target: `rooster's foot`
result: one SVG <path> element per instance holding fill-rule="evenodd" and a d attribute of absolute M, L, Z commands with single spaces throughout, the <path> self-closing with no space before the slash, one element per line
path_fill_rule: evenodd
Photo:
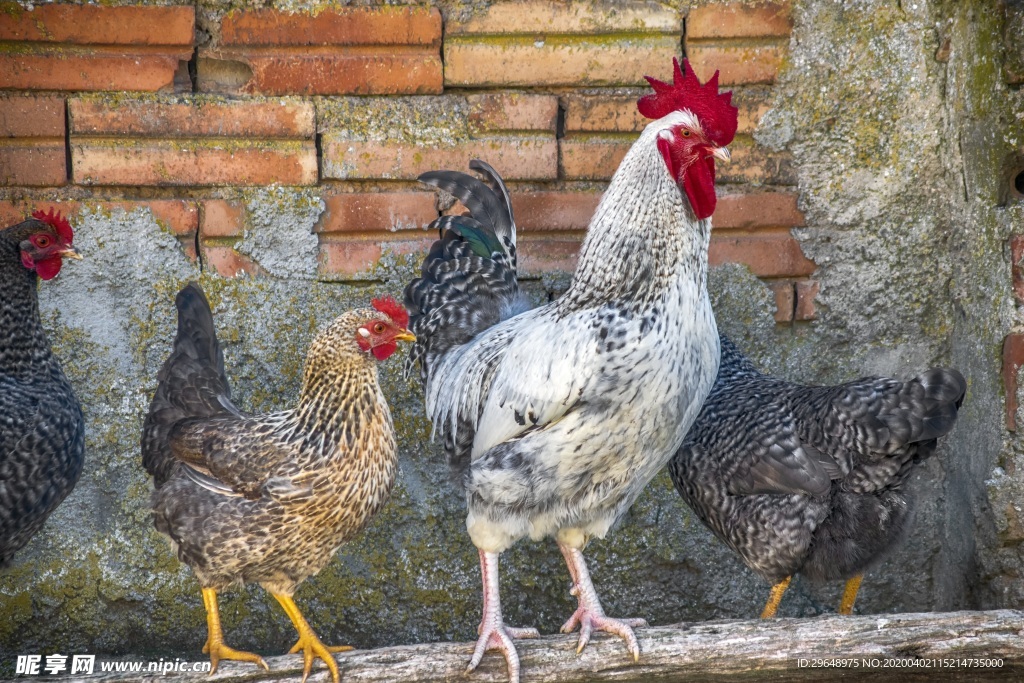
<path fill-rule="evenodd" d="M 539 632 L 533 628 L 523 628 L 509 627 L 502 623 L 486 625 L 482 622 L 478 630 L 480 636 L 478 640 L 471 660 L 465 672 L 469 673 L 476 669 L 486 652 L 492 650 L 498 650 L 505 656 L 509 677 L 509 683 L 519 683 L 520 665 L 518 654 L 512 639 L 526 639 L 539 637 Z"/>
<path fill-rule="evenodd" d="M 648 627 L 647 621 L 637 618 L 617 619 L 608 617 L 600 610 L 592 610 L 581 605 L 561 628 L 561 633 L 572 633 L 577 627 L 581 628 L 577 649 L 577 654 L 581 653 L 589 642 L 594 630 L 609 632 L 617 635 L 625 641 L 628 650 L 633 657 L 634 661 L 639 661 L 640 649 L 638 641 L 633 630 L 634 627 Z"/>

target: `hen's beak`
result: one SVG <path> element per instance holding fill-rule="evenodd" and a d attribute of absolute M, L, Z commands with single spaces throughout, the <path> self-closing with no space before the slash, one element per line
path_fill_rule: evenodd
<path fill-rule="evenodd" d="M 71 246 L 67 246 L 66 248 L 59 252 L 60 256 L 72 259 L 78 260 L 82 260 L 82 256 L 75 248 Z"/>
<path fill-rule="evenodd" d="M 731 155 L 727 147 L 716 147 L 712 149 L 712 156 L 716 159 L 724 163 L 728 163 L 731 159 Z"/>
<path fill-rule="evenodd" d="M 397 341 L 401 341 L 416 342 L 416 336 L 408 330 L 403 330 L 393 338 Z"/>

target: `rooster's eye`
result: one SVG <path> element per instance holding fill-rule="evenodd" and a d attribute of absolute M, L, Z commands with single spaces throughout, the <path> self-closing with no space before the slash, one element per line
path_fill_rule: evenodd
<path fill-rule="evenodd" d="M 691 135 L 691 131 L 686 129 L 682 129 L 681 133 L 683 137 L 690 137 Z"/>
<path fill-rule="evenodd" d="M 373 329 L 376 334 L 380 334 L 384 332 L 385 331 L 385 327 L 382 323 L 378 323 L 376 324 L 375 324 Z"/>
<path fill-rule="evenodd" d="M 41 248 L 44 248 L 50 245 L 50 238 L 46 236 L 39 236 L 36 240 L 36 245 Z"/>

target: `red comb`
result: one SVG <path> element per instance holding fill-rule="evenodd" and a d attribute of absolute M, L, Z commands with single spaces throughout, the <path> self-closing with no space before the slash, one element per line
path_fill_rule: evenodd
<path fill-rule="evenodd" d="M 678 60 L 673 58 L 674 73 L 672 85 L 645 75 L 655 92 L 641 98 L 637 104 L 639 112 L 646 118 L 659 119 L 674 111 L 687 109 L 697 117 L 708 139 L 720 146 L 728 145 L 735 135 L 738 121 L 738 109 L 731 104 L 731 92 L 718 93 L 718 70 L 703 86 L 686 58 L 681 69 Z"/>
<path fill-rule="evenodd" d="M 409 316 L 405 308 L 400 304 L 391 296 L 385 296 L 385 297 L 373 299 L 371 303 L 374 309 L 387 315 L 397 324 L 403 328 L 407 327 L 409 323 Z"/>
<path fill-rule="evenodd" d="M 69 221 L 52 207 L 48 213 L 38 210 L 32 213 L 32 217 L 40 221 L 48 224 L 54 228 L 63 242 L 69 245 L 73 242 L 73 232 Z"/>

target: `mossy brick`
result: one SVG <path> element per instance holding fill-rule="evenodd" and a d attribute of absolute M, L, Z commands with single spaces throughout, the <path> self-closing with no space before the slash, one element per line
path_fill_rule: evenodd
<path fill-rule="evenodd" d="M 236 237 L 241 236 L 245 228 L 245 206 L 240 202 L 217 199 L 211 199 L 201 202 L 201 213 L 199 223 L 199 230 L 202 238 Z"/>
<path fill-rule="evenodd" d="M 805 217 L 798 207 L 798 194 L 794 192 L 769 192 L 723 193 L 719 190 L 716 208 L 712 220 L 714 229 L 730 229 L 751 230 L 776 227 L 799 227 L 805 225 Z"/>
<path fill-rule="evenodd" d="M 250 259 L 239 253 L 231 245 L 209 244 L 204 243 L 200 246 L 203 265 L 205 270 L 226 278 L 230 278 L 261 275 L 261 269 Z"/>
<path fill-rule="evenodd" d="M 345 233 L 386 232 L 411 229 L 423 229 L 438 216 L 434 192 L 348 192 L 327 195 L 324 199 L 326 208 L 316 228 L 320 233 Z"/>
<path fill-rule="evenodd" d="M 148 211 L 156 220 L 158 225 L 176 236 L 195 235 L 199 222 L 199 210 L 197 201 L 174 199 L 137 200 L 116 201 L 47 200 L 23 199 L 19 200 L 0 200 L 0 223 L 7 225 L 19 222 L 37 210 L 47 211 L 54 210 L 59 212 L 72 223 L 74 229 L 82 211 L 109 213 L 115 211 L 130 213 L 140 210 Z"/>
<path fill-rule="evenodd" d="M 132 137 L 184 138 L 199 137 L 279 138 L 312 140 L 315 132 L 315 113 L 312 103 L 296 99 L 269 99 L 257 98 L 238 100 L 208 96 L 93 96 L 73 97 L 69 103 L 70 131 L 72 136 L 86 135 Z"/>
<path fill-rule="evenodd" d="M 0 52 L 0 88 L 26 90 L 105 91 L 168 91 L 173 88 L 175 73 L 182 61 L 187 61 L 191 55 L 191 48 L 171 49 L 164 53 L 149 52 L 137 54 L 119 52 L 102 52 L 94 50 L 67 51 L 45 47 L 30 46 L 25 50 Z"/>
<path fill-rule="evenodd" d="M 737 234 L 729 232 L 713 233 L 709 250 L 709 264 L 715 266 L 727 263 L 737 263 L 745 265 L 756 275 L 763 277 L 786 277 L 807 276 L 815 271 L 816 265 L 804 255 L 799 242 L 786 230 L 763 230 L 752 234 Z"/>
<path fill-rule="evenodd" d="M 789 37 L 793 27 L 792 10 L 792 3 L 788 1 L 750 4 L 740 2 L 712 3 L 692 8 L 686 16 L 686 38 L 718 39 L 728 38 Z"/>
<path fill-rule="evenodd" d="M 165 6 L 119 6 L 60 4 L 36 4 L 29 10 L 6 1 L 0 9 L 0 41 L 25 41 L 82 45 L 153 46 L 191 46 L 194 36 L 195 10 L 191 5 Z"/>
<path fill-rule="evenodd" d="M 0 95 L 0 137 L 23 138 L 58 138 L 62 141 L 65 134 L 65 97 L 53 95 L 27 95 L 11 93 Z"/>
<path fill-rule="evenodd" d="M 268 46 L 277 45 L 300 46 L 375 45 L 406 46 L 411 45 L 438 45 L 441 40 L 441 14 L 436 7 L 357 7 L 331 8 L 316 12 L 292 12 L 273 9 L 240 10 L 229 12 L 220 24 L 219 42 L 221 46 Z"/>
<path fill-rule="evenodd" d="M 22 139 L 12 143 L 0 143 L 0 185 L 9 187 L 18 186 L 61 186 L 67 183 L 66 152 L 63 141 L 30 141 Z"/>
<path fill-rule="evenodd" d="M 511 1 L 506 0 L 493 3 L 463 18 L 455 17 L 445 24 L 445 36 L 458 36 L 470 34 L 527 34 L 531 35 L 570 34 L 643 33 L 681 33 L 682 15 L 670 6 L 644 0 L 628 0 L 614 3 L 574 0 L 562 3 L 552 3 L 541 0 Z"/>
<path fill-rule="evenodd" d="M 458 169 L 465 168 L 468 160 L 474 158 L 484 159 L 500 171 L 506 180 L 554 180 L 557 176 L 557 144 L 553 137 L 541 137 L 531 136 L 472 139 L 446 145 L 430 146 L 400 142 L 356 141 L 343 139 L 332 133 L 322 135 L 323 161 L 323 174 L 325 178 L 354 180 L 383 178 L 413 180 L 424 172 L 441 168 Z"/>
<path fill-rule="evenodd" d="M 444 87 L 620 86 L 645 84 L 644 75 L 666 77 L 671 74 L 671 59 L 680 56 L 681 46 L 677 36 L 650 35 L 553 36 L 534 36 L 482 37 L 462 36 L 446 39 L 444 46 Z"/>
<path fill-rule="evenodd" d="M 153 140 L 110 140 L 79 137 L 72 140 L 71 153 L 74 182 L 81 185 L 152 186 L 250 186 L 280 184 L 297 186 L 316 184 L 318 174 L 316 149 L 313 142 L 285 141 L 263 142 L 223 139 L 194 139 L 175 141 Z"/>
<path fill-rule="evenodd" d="M 800 280 L 795 283 L 796 300 L 794 318 L 796 321 L 808 321 L 817 319 L 817 313 L 815 302 L 817 296 L 820 290 L 820 282 L 809 280 Z"/>
<path fill-rule="evenodd" d="M 591 190 L 564 191 L 552 190 L 527 191 L 513 192 L 511 196 L 517 227 L 527 233 L 535 231 L 582 231 L 586 229 L 604 192 Z"/>
<path fill-rule="evenodd" d="M 784 58 L 787 54 L 786 44 L 719 44 L 687 42 L 687 55 L 695 72 L 702 81 L 709 79 L 717 70 L 720 74 L 719 79 L 720 86 L 774 83 Z"/>
<path fill-rule="evenodd" d="M 541 131 L 555 133 L 558 110 L 558 100 L 557 96 L 509 92 L 471 94 L 466 97 L 470 108 L 469 118 L 471 122 L 482 131 Z"/>

